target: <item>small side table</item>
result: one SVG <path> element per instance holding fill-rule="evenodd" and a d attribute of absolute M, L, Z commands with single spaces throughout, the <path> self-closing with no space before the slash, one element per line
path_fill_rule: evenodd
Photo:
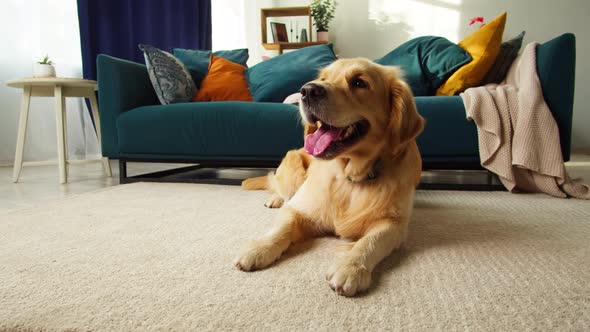
<path fill-rule="evenodd" d="M 67 182 L 67 156 L 66 133 L 67 127 L 65 113 L 66 109 L 65 104 L 65 97 L 84 97 L 89 98 L 99 145 L 101 148 L 101 138 L 99 112 L 95 92 L 97 89 L 97 82 L 92 80 L 88 80 L 76 78 L 26 78 L 22 79 L 9 81 L 5 84 L 10 87 L 23 89 L 20 114 L 13 174 L 13 181 L 18 182 L 22 166 L 33 165 L 34 164 L 39 165 L 39 162 L 25 163 L 22 162 L 26 134 L 30 101 L 31 97 L 54 97 L 55 101 L 56 122 L 58 151 L 59 181 L 62 184 Z M 105 171 L 108 176 L 112 176 L 112 172 L 109 163 L 108 158 L 101 158 L 102 164 Z"/>

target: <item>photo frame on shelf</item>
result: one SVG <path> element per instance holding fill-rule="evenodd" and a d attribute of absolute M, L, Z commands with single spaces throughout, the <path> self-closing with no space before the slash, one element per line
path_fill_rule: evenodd
<path fill-rule="evenodd" d="M 274 43 L 289 42 L 289 40 L 286 25 L 285 23 L 270 22 L 272 34 L 273 36 L 273 41 Z"/>

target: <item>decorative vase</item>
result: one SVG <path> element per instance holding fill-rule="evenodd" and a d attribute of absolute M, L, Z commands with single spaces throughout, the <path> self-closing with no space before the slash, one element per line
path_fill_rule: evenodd
<path fill-rule="evenodd" d="M 308 42 L 307 30 L 304 28 L 301 30 L 299 42 Z"/>
<path fill-rule="evenodd" d="M 33 72 L 33 76 L 37 78 L 52 77 L 56 77 L 55 67 L 52 65 L 35 63 L 34 65 Z"/>
<path fill-rule="evenodd" d="M 327 31 L 318 31 L 317 34 L 317 40 L 320 42 L 328 42 L 329 38 L 329 32 Z"/>

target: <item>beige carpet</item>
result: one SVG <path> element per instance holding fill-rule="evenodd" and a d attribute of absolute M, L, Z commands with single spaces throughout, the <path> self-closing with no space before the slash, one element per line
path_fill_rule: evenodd
<path fill-rule="evenodd" d="M 368 294 L 353 299 L 336 296 L 323 278 L 342 240 L 332 238 L 315 240 L 296 246 L 276 265 L 267 270 L 251 273 L 240 272 L 231 265 L 232 258 L 247 240 L 266 231 L 276 211 L 263 208 L 264 192 L 243 192 L 237 187 L 182 184 L 134 184 L 115 187 L 33 208 L 0 214 L 0 330 L 86 331 L 213 330 L 491 330 L 495 331 L 548 330 L 580 331 L 590 329 L 590 202 L 558 199 L 542 195 L 430 191 L 417 193 L 409 238 L 403 249 L 395 253 L 377 267 L 374 286 Z"/>

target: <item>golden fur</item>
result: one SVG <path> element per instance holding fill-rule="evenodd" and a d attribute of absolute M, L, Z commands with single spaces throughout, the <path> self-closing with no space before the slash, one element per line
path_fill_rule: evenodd
<path fill-rule="evenodd" d="M 244 180 L 243 189 L 269 189 L 272 195 L 265 205 L 269 207 L 281 207 L 278 214 L 279 223 L 264 236 L 250 244 L 234 262 L 239 269 L 247 271 L 264 268 L 277 260 L 290 244 L 314 236 L 332 234 L 355 241 L 343 257 L 337 260 L 327 275 L 328 284 L 339 294 L 350 296 L 367 289 L 370 285 L 372 271 L 379 262 L 402 243 L 405 237 L 412 209 L 414 192 L 421 175 L 421 159 L 415 139 L 424 127 L 424 119 L 417 113 L 411 89 L 401 78 L 397 68 L 378 65 L 364 59 L 344 59 L 335 62 L 324 69 L 313 83 L 322 86 L 327 92 L 322 115 L 332 126 L 345 127 L 357 121 L 368 121 L 370 126 L 366 135 L 353 145 L 330 159 L 313 158 L 304 149 L 289 151 L 273 176 Z M 306 125 L 306 133 L 317 130 L 317 124 L 310 121 L 302 102 L 301 113 Z M 366 180 L 376 164 L 380 160 L 378 176 L 371 180 Z M 362 87 L 353 87 L 353 80 L 362 80 Z"/>

